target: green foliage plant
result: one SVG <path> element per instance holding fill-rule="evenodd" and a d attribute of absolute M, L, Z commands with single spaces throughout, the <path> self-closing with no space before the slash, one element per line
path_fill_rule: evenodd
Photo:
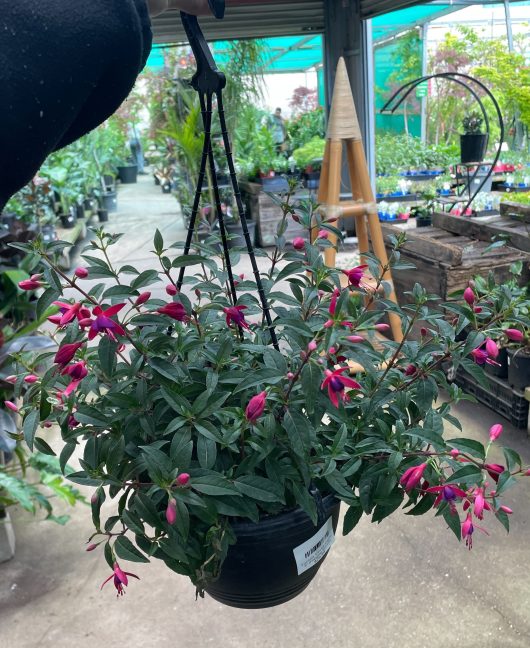
<path fill-rule="evenodd" d="M 95 528 L 88 549 L 102 551 L 120 594 L 124 584 L 119 560 L 144 563 L 161 559 L 170 570 L 189 577 L 200 594 L 220 572 L 227 551 L 236 540 L 232 519 L 258 520 L 298 506 L 316 523 L 317 507 L 308 490 L 312 484 L 323 494 L 333 494 L 345 504 L 344 535 L 351 532 L 364 514 L 377 524 L 403 507 L 410 516 L 432 513 L 471 549 L 477 530 L 497 520 L 508 530 L 510 509 L 501 502 L 509 487 L 528 472 L 517 453 L 505 447 L 503 464 L 492 464 L 487 454 L 502 432 L 501 423 L 484 430 L 485 443 L 467 438 L 451 407 L 467 397 L 457 385 L 449 383 L 442 368 L 448 363 L 466 370 L 485 385 L 484 366 L 495 359 L 506 321 L 522 329 L 530 324 L 525 314 L 526 298 L 489 278 L 483 293 L 470 286 L 457 300 L 429 307 L 435 298 L 416 283 L 411 292 L 412 303 L 400 307 L 388 299 L 387 269 L 408 269 L 399 256 L 406 234 L 393 239 L 393 251 L 388 265 L 367 253 L 361 266 L 343 270 L 326 267 L 321 254 L 339 232 L 333 222 L 324 221 L 313 201 L 293 202 L 295 185 L 279 200 L 283 214 L 274 251 L 264 253 L 271 265 L 261 273 L 279 344 L 275 349 L 253 278 L 240 279 L 235 304 L 227 282 L 226 261 L 210 248 L 217 238 L 198 243 L 189 256 L 182 256 L 182 243 L 168 245 L 158 231 L 153 240 L 153 267 L 141 272 L 130 266 L 114 267 L 106 251 L 121 238 L 100 230 L 84 254 L 89 278 L 107 280 L 96 284 L 68 277 L 53 260 L 63 244 L 35 242 L 29 248 L 43 260 L 40 303 L 59 302 L 56 337 L 60 345 L 52 366 L 25 393 L 21 411 L 27 444 L 33 447 L 49 423 L 57 423 L 62 435 L 59 461 L 69 480 L 94 488 L 91 503 Z M 374 333 L 389 330 L 382 312 L 398 315 L 405 339 L 374 344 Z M 315 236 L 288 242 L 284 233 L 291 217 Z M 71 474 L 66 464 L 75 451 L 81 453 L 80 470 Z M 419 341 L 411 340 L 411 332 L 420 319 L 424 324 Z M 365 371 L 351 376 L 348 361 L 360 363 Z M 447 438 L 445 424 L 456 425 L 458 438 Z M 368 269 L 375 280 L 376 290 L 364 287 Z M 181 268 L 188 270 L 181 291 L 176 282 Z M 167 296 L 155 296 L 153 289 L 165 285 Z M 464 330 L 471 330 L 464 341 L 458 335 Z"/>

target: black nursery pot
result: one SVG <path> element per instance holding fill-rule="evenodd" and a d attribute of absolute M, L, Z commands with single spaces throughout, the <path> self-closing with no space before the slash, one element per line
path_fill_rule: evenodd
<path fill-rule="evenodd" d="M 232 526 L 237 538 L 237 543 L 230 547 L 219 578 L 205 590 L 214 599 L 229 606 L 247 609 L 259 609 L 283 604 L 300 594 L 309 584 L 316 574 L 327 555 L 327 550 L 338 523 L 340 503 L 332 494 L 322 498 L 323 511 L 322 522 L 315 527 L 308 515 L 299 508 L 262 519 L 257 524 L 246 521 L 233 521 Z M 295 557 L 295 549 L 299 561 Z"/>
<path fill-rule="evenodd" d="M 101 196 L 101 200 L 102 208 L 110 213 L 112 212 L 116 212 L 118 208 L 117 195 L 117 191 L 109 191 Z"/>
<path fill-rule="evenodd" d="M 124 184 L 133 184 L 137 182 L 138 166 L 134 164 L 135 165 L 130 165 L 118 166 L 117 169 L 120 181 Z"/>
<path fill-rule="evenodd" d="M 464 163 L 481 162 L 485 156 L 488 140 L 488 135 L 479 133 L 477 134 L 464 134 L 460 136 L 461 162 Z"/>
<path fill-rule="evenodd" d="M 512 388 L 523 393 L 526 387 L 530 386 L 530 355 L 519 350 L 508 349 L 508 382 Z"/>
<path fill-rule="evenodd" d="M 98 216 L 99 222 L 107 222 L 109 219 L 108 211 L 105 209 L 98 209 Z"/>
<path fill-rule="evenodd" d="M 58 214 L 63 228 L 67 229 L 71 229 L 75 226 L 77 221 L 77 217 L 75 209 L 65 214 L 64 213 Z"/>

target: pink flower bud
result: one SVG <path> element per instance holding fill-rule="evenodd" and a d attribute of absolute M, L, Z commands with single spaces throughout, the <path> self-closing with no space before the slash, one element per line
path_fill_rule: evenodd
<path fill-rule="evenodd" d="M 66 344 L 59 348 L 56 354 L 54 359 L 54 363 L 66 366 L 74 357 L 77 351 L 85 343 L 80 342 L 74 343 Z"/>
<path fill-rule="evenodd" d="M 194 292 L 197 298 L 200 299 L 201 297 L 201 292 L 197 287 Z"/>
<path fill-rule="evenodd" d="M 319 230 L 317 237 L 317 238 L 322 239 L 328 239 L 329 235 L 329 232 L 325 230 Z"/>
<path fill-rule="evenodd" d="M 498 357 L 499 353 L 499 349 L 495 341 L 490 338 L 487 338 L 486 341 L 485 346 L 487 354 L 488 352 L 489 357 L 494 359 Z"/>
<path fill-rule="evenodd" d="M 384 323 L 377 323 L 374 328 L 378 331 L 381 332 L 385 332 L 389 330 L 390 328 L 390 326 L 388 324 Z"/>
<path fill-rule="evenodd" d="M 36 383 L 39 379 L 39 377 L 35 375 L 31 374 L 24 378 L 24 382 L 29 383 L 27 384 L 32 384 Z"/>
<path fill-rule="evenodd" d="M 90 552 L 95 550 L 98 546 L 97 544 L 90 544 L 86 549 L 87 552 Z"/>
<path fill-rule="evenodd" d="M 346 339 L 347 340 L 352 343 L 360 343 L 366 341 L 364 340 L 366 339 L 359 335 L 350 335 L 352 336 L 347 336 Z"/>
<path fill-rule="evenodd" d="M 527 469 L 524 474 L 524 476 L 530 476 L 530 469 Z"/>
<path fill-rule="evenodd" d="M 503 426 L 500 424 L 495 424 L 490 428 L 489 435 L 490 441 L 495 441 L 499 438 L 503 431 Z"/>
<path fill-rule="evenodd" d="M 463 295 L 464 299 L 468 305 L 472 306 L 474 304 L 475 300 L 475 295 L 473 291 L 470 287 L 467 287 L 464 291 Z"/>
<path fill-rule="evenodd" d="M 16 413 L 19 412 L 19 408 L 11 401 L 7 400 L 3 402 L 6 408 Z"/>
<path fill-rule="evenodd" d="M 305 240 L 301 237 L 297 237 L 293 239 L 292 244 L 294 249 L 299 250 L 304 250 L 305 248 Z"/>
<path fill-rule="evenodd" d="M 166 511 L 166 519 L 168 524 L 172 525 L 176 522 L 177 514 L 177 504 L 175 498 L 169 498 L 168 505 Z"/>
<path fill-rule="evenodd" d="M 151 296 L 151 292 L 147 291 L 142 293 L 137 297 L 137 298 L 134 305 L 137 306 L 143 305 L 145 303 L 149 300 Z"/>
<path fill-rule="evenodd" d="M 245 415 L 247 419 L 250 423 L 256 423 L 257 419 L 263 414 L 265 408 L 267 392 L 266 391 L 262 391 L 250 400 L 245 411 Z"/>
<path fill-rule="evenodd" d="M 474 306 L 473 309 L 474 313 L 479 314 L 483 311 L 482 307 L 478 306 Z"/>
<path fill-rule="evenodd" d="M 99 493 L 100 492 L 96 491 L 92 494 L 91 499 L 91 504 L 95 504 L 94 505 L 99 501 Z"/>
<path fill-rule="evenodd" d="M 308 344 L 307 348 L 308 352 L 314 352 L 317 348 L 317 344 L 315 340 L 313 340 Z"/>
<path fill-rule="evenodd" d="M 330 319 L 325 322 L 323 326 L 325 327 L 323 328 L 329 328 L 333 327 L 334 323 L 333 320 Z"/>
<path fill-rule="evenodd" d="M 177 295 L 177 287 L 172 284 L 170 284 L 166 286 L 166 292 L 169 296 L 173 296 Z"/>
<path fill-rule="evenodd" d="M 427 463 L 423 463 L 418 466 L 414 466 L 409 468 L 405 471 L 400 479 L 400 483 L 404 488 L 408 492 L 418 485 L 422 478 L 424 470 L 427 466 Z"/>
<path fill-rule="evenodd" d="M 11 384 L 15 384 L 17 381 L 17 376 L 15 375 L 10 375 L 5 378 L 4 377 L 4 381 Z"/>
<path fill-rule="evenodd" d="M 76 276 L 81 279 L 84 279 L 88 277 L 89 273 L 87 269 L 83 267 L 77 267 L 74 272 L 75 276 Z"/>
<path fill-rule="evenodd" d="M 62 320 L 62 315 L 58 314 L 57 315 L 53 315 L 48 317 L 48 321 L 49 321 L 59 327 Z"/>
<path fill-rule="evenodd" d="M 504 505 L 502 505 L 498 508 L 502 511 L 509 515 L 513 514 L 513 510 L 510 508 Z"/>
<path fill-rule="evenodd" d="M 404 372 L 406 376 L 412 376 L 416 374 L 417 372 L 417 368 L 414 364 L 410 364 L 405 368 L 405 372 Z"/>
<path fill-rule="evenodd" d="M 426 337 L 428 335 L 428 331 L 425 327 L 421 327 L 420 330 L 420 334 L 422 337 Z"/>
<path fill-rule="evenodd" d="M 504 331 L 505 334 L 510 341 L 518 342 L 522 342 L 524 339 L 524 335 L 522 332 L 517 329 L 513 329 L 509 328 Z"/>
<path fill-rule="evenodd" d="M 44 428 L 48 428 L 48 429 L 52 427 L 52 423 L 50 421 L 46 421 L 42 423 L 42 425 Z"/>
<path fill-rule="evenodd" d="M 331 355 L 335 355 L 337 352 L 336 348 L 332 346 L 328 350 L 328 354 Z"/>
<path fill-rule="evenodd" d="M 187 473 L 183 473 L 178 476 L 176 482 L 177 480 L 178 485 L 183 487 L 188 485 L 188 484 L 190 480 L 190 475 Z"/>
<path fill-rule="evenodd" d="M 288 372 L 286 375 L 286 376 L 288 380 L 292 380 L 294 378 L 295 374 L 292 372 Z"/>
<path fill-rule="evenodd" d="M 294 213 L 292 215 L 293 220 L 298 223 L 300 223 L 300 218 L 298 214 Z"/>
<path fill-rule="evenodd" d="M 43 275 L 42 273 L 38 273 L 40 274 L 35 274 L 31 275 L 30 280 L 33 281 L 39 281 L 42 279 Z"/>
<path fill-rule="evenodd" d="M 29 279 L 19 282 L 18 285 L 21 290 L 28 291 L 36 290 L 42 286 L 42 282 Z"/>

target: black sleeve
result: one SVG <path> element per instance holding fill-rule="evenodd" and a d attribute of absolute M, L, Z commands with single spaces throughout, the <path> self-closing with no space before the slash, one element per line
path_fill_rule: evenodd
<path fill-rule="evenodd" d="M 150 21 L 145 0 L 0 0 L 0 210 L 11 195 L 29 182 L 49 154 L 84 135 L 113 114 L 130 92 L 149 55 L 152 39 Z"/>

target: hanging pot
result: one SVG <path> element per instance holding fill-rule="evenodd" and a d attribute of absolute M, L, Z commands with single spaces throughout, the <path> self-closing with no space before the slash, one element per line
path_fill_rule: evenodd
<path fill-rule="evenodd" d="M 214 599 L 229 606 L 248 609 L 257 609 L 275 606 L 291 600 L 303 591 L 313 579 L 325 558 L 334 538 L 339 516 L 340 502 L 332 494 L 322 498 L 320 521 L 316 528 L 306 513 L 299 508 L 263 518 L 257 524 L 247 521 L 233 521 L 232 527 L 237 538 L 236 544 L 231 546 L 222 567 L 220 577 L 205 590 Z"/>
<path fill-rule="evenodd" d="M 512 388 L 523 393 L 525 388 L 530 386 L 530 355 L 520 350 L 516 350 L 508 349 L 508 382 Z"/>
<path fill-rule="evenodd" d="M 485 155 L 488 142 L 488 135 L 479 133 L 477 134 L 464 134 L 460 135 L 461 162 L 466 163 L 481 162 Z"/>

